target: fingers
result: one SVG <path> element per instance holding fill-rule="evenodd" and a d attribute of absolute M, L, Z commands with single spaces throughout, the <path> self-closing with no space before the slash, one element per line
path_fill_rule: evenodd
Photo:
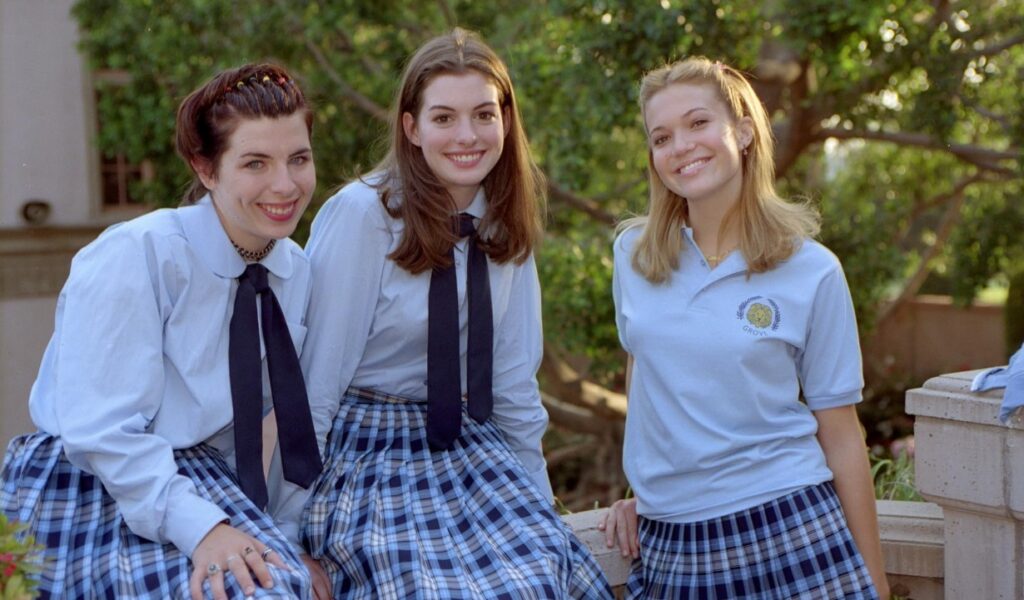
<path fill-rule="evenodd" d="M 606 547 L 611 548 L 615 546 L 615 537 L 617 522 L 615 515 L 615 511 L 614 506 L 604 513 L 601 521 L 598 525 L 598 529 L 604 531 Z"/>
<path fill-rule="evenodd" d="M 273 586 L 273 578 L 263 557 L 263 553 L 270 549 L 259 544 L 253 540 L 254 543 L 247 545 L 242 551 L 242 557 L 245 563 L 247 571 L 251 570 L 262 587 L 269 588 Z M 260 548 L 259 552 L 256 548 Z"/>
<path fill-rule="evenodd" d="M 261 552 L 261 557 L 264 561 L 279 567 L 283 569 L 290 570 L 288 566 L 284 562 L 273 548 L 267 547 Z"/>
<path fill-rule="evenodd" d="M 226 563 L 227 567 L 236 579 L 239 586 L 244 594 L 248 596 L 255 594 L 255 585 L 248 566 L 245 560 L 243 560 L 239 554 L 229 554 L 226 559 Z"/>

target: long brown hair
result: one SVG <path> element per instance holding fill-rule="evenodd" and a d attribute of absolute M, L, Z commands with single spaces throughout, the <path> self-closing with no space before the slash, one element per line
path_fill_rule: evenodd
<path fill-rule="evenodd" d="M 532 159 L 508 70 L 497 54 L 474 33 L 457 28 L 449 33 L 432 39 L 421 46 L 408 62 L 390 116 L 390 149 L 375 171 L 382 173 L 382 178 L 373 184 L 378 189 L 381 201 L 391 216 L 404 220 L 404 233 L 399 245 L 388 257 L 413 274 L 449 264 L 448 251 L 458 239 L 453 228 L 456 205 L 447 189 L 428 165 L 421 150 L 408 139 L 402 125 L 402 115 L 407 112 L 417 117 L 421 109 L 424 91 L 431 81 L 439 75 L 478 72 L 497 87 L 499 103 L 508 128 L 502 154 L 482 184 L 489 205 L 480 225 L 482 249 L 497 263 L 522 262 L 530 255 L 541 234 L 543 176 Z"/>
<path fill-rule="evenodd" d="M 208 192 L 195 172 L 196 164 L 202 164 L 212 172 L 216 172 L 223 154 L 227 149 L 228 141 L 242 119 L 273 118 L 286 117 L 303 110 L 308 133 L 312 135 L 313 114 L 300 88 L 284 68 L 273 64 L 247 64 L 239 67 L 223 71 L 187 96 L 178 107 L 176 123 L 176 147 L 179 154 L 193 172 L 193 180 L 181 203 L 182 205 L 193 204 Z"/>
<path fill-rule="evenodd" d="M 734 68 L 700 57 L 693 57 L 664 66 L 645 74 L 640 86 L 639 101 L 645 124 L 647 105 L 653 96 L 672 85 L 684 83 L 709 84 L 729 111 L 734 124 L 746 116 L 752 123 L 753 137 L 742 160 L 742 187 L 739 201 L 723 219 L 722 230 L 735 219 L 738 223 L 739 247 L 748 265 L 748 273 L 765 272 L 791 256 L 803 238 L 818 235 L 819 217 L 815 209 L 805 203 L 788 202 L 779 197 L 774 186 L 774 145 L 769 118 L 760 100 L 745 77 Z M 687 201 L 667 188 L 654 169 L 653 153 L 648 146 L 650 203 L 647 215 L 626 220 L 619 228 L 643 227 L 642 232 L 634 247 L 632 266 L 652 283 L 665 282 L 679 265 L 679 257 L 684 248 L 682 226 L 690 224 Z"/>

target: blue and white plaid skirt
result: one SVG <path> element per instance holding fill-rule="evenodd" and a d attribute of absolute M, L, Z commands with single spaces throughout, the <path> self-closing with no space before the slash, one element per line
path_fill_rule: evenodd
<path fill-rule="evenodd" d="M 304 544 L 332 577 L 334 596 L 350 600 L 375 599 L 600 599 L 613 598 L 608 583 L 593 558 L 540 493 L 494 424 L 479 424 L 463 411 L 462 432 L 451 451 L 430 452 L 425 431 L 426 405 L 370 391 L 348 389 L 327 443 L 324 473 L 316 483 L 304 519 Z"/>
<path fill-rule="evenodd" d="M 634 562 L 627 583 L 626 599 L 755 599 L 802 600 L 877 599 L 877 594 L 862 558 L 852 539 L 832 483 L 827 482 L 805 488 L 755 507 L 717 518 L 693 523 L 671 523 L 639 518 L 640 558 Z"/>
<path fill-rule="evenodd" d="M 190 598 L 188 583 L 191 570 L 189 558 L 171 544 L 156 543 L 131 533 L 114 501 L 97 478 L 68 462 L 59 438 L 40 432 L 15 438 L 8 447 L 2 473 L 0 508 L 9 519 L 26 523 L 37 542 L 45 546 L 40 585 L 41 597 L 72 599 L 125 598 Z M 231 471 L 217 450 L 203 444 L 174 452 L 180 474 L 192 480 L 201 496 L 217 505 L 230 516 L 230 525 L 273 547 L 292 572 L 286 572 L 270 564 L 275 587 L 267 589 L 257 586 L 256 598 L 311 598 L 311 587 L 307 570 L 270 518 L 251 503 L 238 486 Z M 224 577 L 229 599 L 245 597 L 233 576 Z M 207 597 L 212 597 L 208 585 L 204 586 Z"/>

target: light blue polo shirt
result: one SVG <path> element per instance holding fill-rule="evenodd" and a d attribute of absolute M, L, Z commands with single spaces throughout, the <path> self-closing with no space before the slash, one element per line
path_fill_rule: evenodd
<path fill-rule="evenodd" d="M 853 404 L 860 400 L 863 380 L 855 314 L 841 265 L 833 254 L 814 240 L 805 240 L 793 256 L 770 271 L 747 276 L 746 264 L 740 252 L 733 252 L 714 270 L 709 269 L 687 228 L 679 268 L 665 284 L 651 284 L 631 267 L 632 248 L 642 229 L 632 227 L 615 241 L 613 289 L 620 342 L 634 358 L 624 442 L 624 470 L 638 500 L 638 513 L 653 520 L 693 523 L 747 509 L 795 490 L 833 479 L 816 436 L 817 423 L 811 411 Z"/>

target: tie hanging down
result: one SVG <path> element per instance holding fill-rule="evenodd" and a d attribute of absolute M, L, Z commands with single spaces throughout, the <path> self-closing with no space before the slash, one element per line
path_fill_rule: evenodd
<path fill-rule="evenodd" d="M 453 247 L 449 252 L 450 264 L 447 268 L 435 268 L 432 273 L 428 298 L 428 395 L 427 432 L 428 442 L 433 450 L 450 450 L 461 431 L 461 393 L 458 301 Z M 458 222 L 458 234 L 460 238 L 468 237 L 467 290 L 469 309 L 469 321 L 467 355 L 468 412 L 473 419 L 482 424 L 492 413 L 493 324 L 487 256 L 477 245 L 477 234 L 472 215 L 461 213 Z"/>
<path fill-rule="evenodd" d="M 248 265 L 240 278 L 229 333 L 229 372 L 233 405 L 236 467 L 242 490 L 261 509 L 267 506 L 268 498 L 262 463 L 262 422 L 263 392 L 259 332 L 261 325 L 266 351 L 270 383 L 277 425 L 283 472 L 285 480 L 307 488 L 320 472 L 322 467 L 304 382 L 298 359 L 283 312 L 268 282 L 266 267 L 257 263 Z M 257 294 L 260 301 L 260 319 L 257 318 Z"/>

